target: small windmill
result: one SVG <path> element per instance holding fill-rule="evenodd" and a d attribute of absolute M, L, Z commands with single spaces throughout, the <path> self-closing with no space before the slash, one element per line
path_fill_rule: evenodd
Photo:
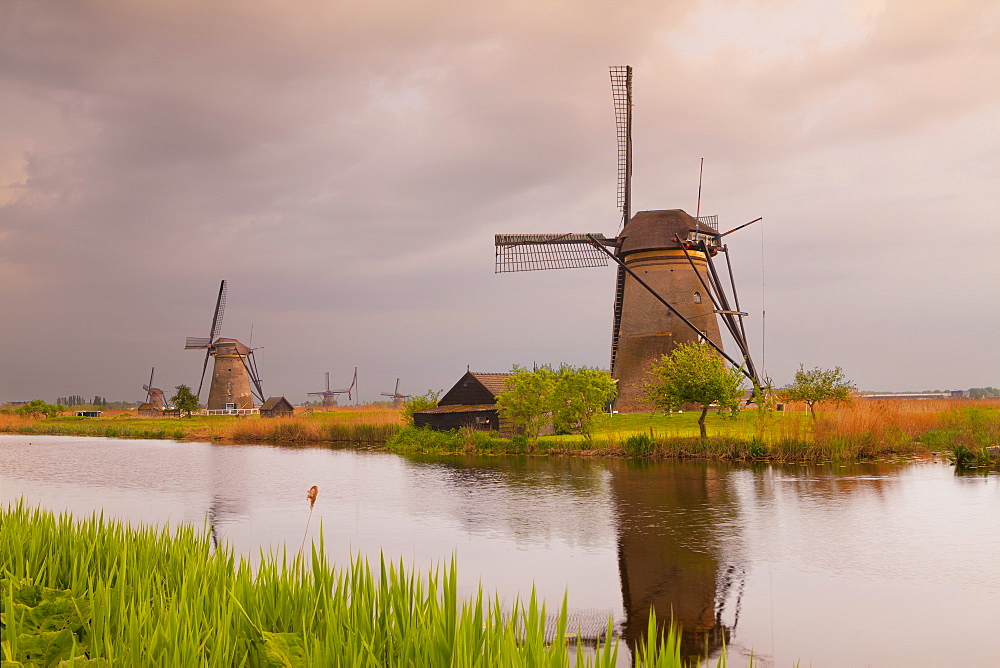
<path fill-rule="evenodd" d="M 307 395 L 314 395 L 322 397 L 322 406 L 329 407 L 337 406 L 337 397 L 341 394 L 347 394 L 350 401 L 352 397 L 352 393 L 357 381 L 357 367 L 355 367 L 353 379 L 351 384 L 348 388 L 344 389 L 331 390 L 330 385 L 330 372 L 325 372 L 326 389 L 322 392 L 311 392 Z"/>
<path fill-rule="evenodd" d="M 222 280 L 210 330 L 210 336 L 206 338 L 198 337 L 187 337 L 185 349 L 205 349 L 206 353 L 197 394 L 200 397 L 210 356 L 215 358 L 207 405 L 208 410 L 249 409 L 254 407 L 254 397 L 261 402 L 265 401 L 252 349 L 235 339 L 219 337 L 226 303 L 227 282 Z"/>
<path fill-rule="evenodd" d="M 381 396 L 389 397 L 393 399 L 393 408 L 397 409 L 402 408 L 403 400 L 411 398 L 411 395 L 404 395 L 399 392 L 400 379 L 397 378 L 394 393 L 381 393 Z"/>
<path fill-rule="evenodd" d="M 163 390 L 153 386 L 153 381 L 155 368 L 153 366 L 148 384 L 142 386 L 147 393 L 145 403 L 149 404 L 152 409 L 161 411 L 165 409 L 166 405 L 165 396 Z"/>
<path fill-rule="evenodd" d="M 717 216 L 693 217 L 680 209 L 631 212 L 632 136 L 632 67 L 618 66 L 610 68 L 618 142 L 618 206 L 622 213 L 620 233 L 610 238 L 594 233 L 534 234 L 498 234 L 495 238 L 497 273 L 565 268 L 606 266 L 610 260 L 618 265 L 612 324 L 611 373 L 618 381 L 619 392 L 616 407 L 625 413 L 649 408 L 643 393 L 650 364 L 683 342 L 704 341 L 746 375 L 757 386 L 759 382 L 746 339 L 742 313 L 736 292 L 727 247 L 720 240 L 746 224 L 721 234 L 716 230 Z M 733 299 L 726 292 L 713 258 L 720 252 L 725 253 Z M 739 348 L 738 359 L 728 356 L 722 348 L 719 317 Z"/>

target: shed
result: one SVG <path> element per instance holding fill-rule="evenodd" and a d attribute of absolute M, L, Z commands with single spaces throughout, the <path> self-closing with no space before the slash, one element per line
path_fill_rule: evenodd
<path fill-rule="evenodd" d="M 269 397 L 260 408 L 260 413 L 261 417 L 273 418 L 274 417 L 285 417 L 293 415 L 294 411 L 294 406 L 283 396 L 278 397 Z"/>
<path fill-rule="evenodd" d="M 506 373 L 482 373 L 468 371 L 440 400 L 437 407 L 414 413 L 414 424 L 419 427 L 425 427 L 442 431 L 470 427 L 475 429 L 504 432 L 506 426 L 500 418 L 495 405 L 498 395 L 506 389 L 503 381 L 512 374 Z"/>
<path fill-rule="evenodd" d="M 151 403 L 143 403 L 138 407 L 137 412 L 138 416 L 145 417 L 159 417 L 163 414 L 162 410 L 156 407 Z"/>
<path fill-rule="evenodd" d="M 100 417 L 102 411 L 90 410 L 79 410 L 74 413 L 78 417 Z"/>

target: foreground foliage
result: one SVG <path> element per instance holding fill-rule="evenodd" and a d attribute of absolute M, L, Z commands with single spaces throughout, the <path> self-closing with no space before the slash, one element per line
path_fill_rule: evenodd
<path fill-rule="evenodd" d="M 225 547 L 213 550 L 209 534 L 184 525 L 175 529 L 131 528 L 98 515 L 78 523 L 69 516 L 25 508 L 21 503 L 0 512 L 0 645 L 4 666 L 202 665 L 207 666 L 570 666 L 565 601 L 552 644 L 545 644 L 545 607 L 532 596 L 528 602 L 515 602 L 512 612 L 479 591 L 469 600 L 458 599 L 455 562 L 421 577 L 407 572 L 401 564 L 380 563 L 374 571 L 361 557 L 341 571 L 325 562 L 322 536 L 312 552 L 311 563 L 263 554 L 256 570 Z M 675 632 L 663 638 L 651 638 L 637 666 L 682 666 Z M 575 666 L 615 666 L 618 645 L 614 642 L 576 653 Z"/>
<path fill-rule="evenodd" d="M 680 343 L 675 349 L 652 364 L 649 373 L 652 377 L 644 392 L 656 409 L 665 412 L 675 411 L 685 404 L 698 404 L 702 409 L 699 424 L 701 438 L 707 438 L 706 419 L 710 406 L 714 404 L 721 410 L 736 411 L 743 394 L 743 374 L 737 369 L 730 369 L 720 356 L 705 342 Z"/>
<path fill-rule="evenodd" d="M 594 368 L 563 365 L 556 371 L 546 366 L 530 371 L 515 364 L 511 375 L 505 381 L 506 390 L 498 396 L 496 405 L 499 414 L 535 444 L 543 428 L 550 424 L 556 433 L 581 433 L 589 440 L 605 408 L 617 395 L 617 386 L 608 371 Z"/>

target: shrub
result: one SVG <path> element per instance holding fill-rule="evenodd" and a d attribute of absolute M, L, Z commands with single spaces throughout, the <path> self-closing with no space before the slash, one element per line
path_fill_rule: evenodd
<path fill-rule="evenodd" d="M 629 435 L 624 442 L 624 447 L 625 453 L 629 456 L 648 456 L 653 450 L 654 446 L 654 442 L 650 436 L 644 433 Z"/>

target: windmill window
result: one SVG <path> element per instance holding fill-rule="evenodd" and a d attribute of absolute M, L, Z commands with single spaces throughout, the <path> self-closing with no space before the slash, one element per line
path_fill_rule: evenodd
<path fill-rule="evenodd" d="M 694 303 L 702 303 L 702 297 L 700 293 L 698 292 L 694 292 Z"/>

